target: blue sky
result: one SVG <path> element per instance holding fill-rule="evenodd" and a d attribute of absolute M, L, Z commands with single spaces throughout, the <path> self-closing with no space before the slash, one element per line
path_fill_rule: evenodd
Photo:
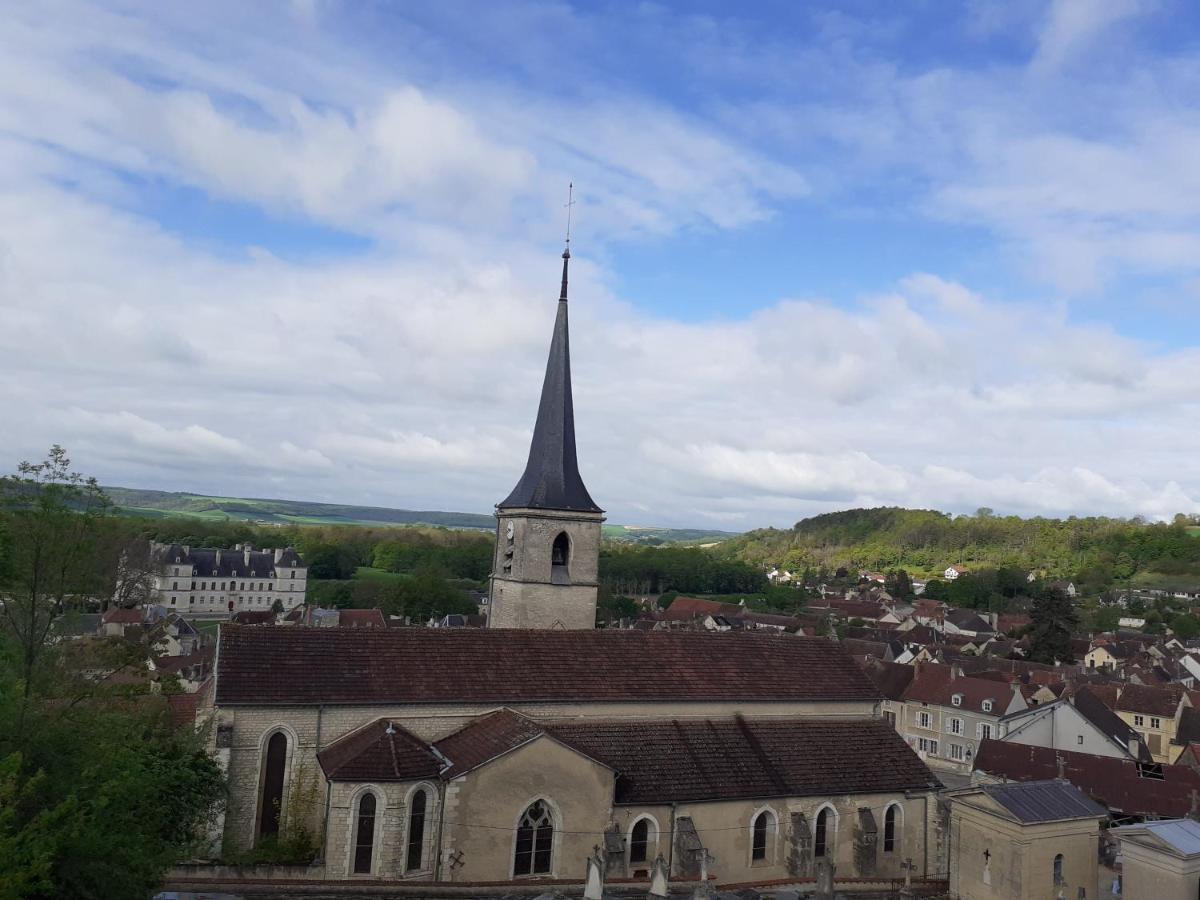
<path fill-rule="evenodd" d="M 614 521 L 746 528 L 846 506 L 884 503 L 1039 514 L 1169 515 L 1197 509 L 1200 469 L 1189 449 L 1196 417 L 1200 284 L 1200 9 L 1174 0 L 1017 0 L 1005 3 L 375 4 L 301 0 L 272 4 L 13 4 L 0 43 L 0 376 L 1 453 L 13 463 L 59 441 L 103 481 L 145 487 L 486 511 L 520 472 L 548 336 L 567 181 L 576 182 L 573 328 L 581 466 Z"/>

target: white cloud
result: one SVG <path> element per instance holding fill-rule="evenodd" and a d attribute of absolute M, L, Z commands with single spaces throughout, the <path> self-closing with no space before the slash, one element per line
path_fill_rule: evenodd
<path fill-rule="evenodd" d="M 385 73 L 328 38 L 323 3 L 293 3 L 286 40 L 265 40 L 252 27 L 224 28 L 223 56 L 198 41 L 228 9 L 154 18 L 75 6 L 50 27 L 33 8 L 21 8 L 0 40 L 0 394 L 0 451 L 11 463 L 65 442 L 80 467 L 114 484 L 431 508 L 486 509 L 512 487 L 525 461 L 556 296 L 558 260 L 529 235 L 559 232 L 563 185 L 571 176 L 587 185 L 580 202 L 590 237 L 573 262 L 573 352 L 581 466 L 594 495 L 617 522 L 784 524 L 804 514 L 854 504 L 899 503 L 962 510 L 1170 515 L 1200 498 L 1200 465 L 1189 450 L 1199 405 L 1200 349 L 1168 351 L 1096 324 L 1065 301 L 1001 299 L 930 271 L 837 303 L 797 285 L 766 307 L 732 321 L 679 321 L 624 303 L 606 255 L 608 240 L 747 227 L 799 198 L 834 199 L 865 173 L 919 181 L 921 213 L 992 227 L 1063 292 L 1096 288 L 1115 272 L 1194 273 L 1199 250 L 1196 122 L 1141 101 L 1165 81 L 1165 67 L 1109 97 L 1114 130 L 1102 133 L 1055 119 L 1072 97 L 1057 79 L 1067 61 L 1108 38 L 1114 18 L 1096 7 L 1055 6 L 1041 36 L 1044 71 L 909 71 L 850 51 L 872 31 L 834 17 L 823 23 L 833 45 L 798 56 L 759 47 L 740 65 L 735 36 L 715 22 L 689 21 L 687 30 L 733 54 L 697 67 L 697 76 L 767 73 L 794 93 L 721 111 L 679 108 L 604 80 L 573 100 L 506 82 L 435 79 L 406 57 Z M 156 190 L 181 186 L 308 225 L 334 226 L 376 238 L 368 252 L 324 259 L 189 240 L 156 223 L 144 206 Z M 566 7 L 526 14 L 583 29 Z"/>

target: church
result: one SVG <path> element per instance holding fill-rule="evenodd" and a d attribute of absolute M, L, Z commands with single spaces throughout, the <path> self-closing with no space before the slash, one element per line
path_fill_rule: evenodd
<path fill-rule="evenodd" d="M 676 880 L 707 876 L 717 884 L 783 883 L 832 874 L 836 881 L 878 882 L 945 871 L 935 778 L 881 715 L 879 692 L 835 641 L 779 634 L 624 631 L 595 629 L 602 513 L 580 476 L 576 451 L 568 329 L 568 249 L 564 261 L 550 351 L 527 465 L 515 488 L 496 508 L 497 530 L 487 629 L 346 629 L 221 626 L 214 680 L 202 703 L 213 752 L 227 771 L 231 791 L 221 827 L 226 855 L 304 828 L 318 838 L 320 856 L 303 877 L 352 882 L 494 885 L 500 893 L 519 882 L 582 882 L 589 858 L 608 881 L 645 885 L 656 867 Z"/>

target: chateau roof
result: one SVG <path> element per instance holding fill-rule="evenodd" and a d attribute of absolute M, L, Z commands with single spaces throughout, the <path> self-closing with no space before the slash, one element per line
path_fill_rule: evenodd
<path fill-rule="evenodd" d="M 509 703 L 565 700 L 586 701 L 871 701 L 880 695 L 845 651 L 830 641 L 773 633 L 644 632 L 629 630 L 380 629 L 261 628 L 222 624 L 219 634 L 216 704 L 282 705 L 404 703 Z"/>
<path fill-rule="evenodd" d="M 578 470 L 570 370 L 567 289 L 567 269 L 570 253 L 564 250 L 562 286 L 537 417 L 526 468 L 519 482 L 507 498 L 498 504 L 498 508 L 527 508 L 595 512 L 602 512 L 589 495 Z"/>
<path fill-rule="evenodd" d="M 416 780 L 434 775 L 429 760 L 435 756 L 441 763 L 440 777 L 449 781 L 545 735 L 616 772 L 615 802 L 639 804 L 766 797 L 877 793 L 938 788 L 936 778 L 884 720 L 800 720 L 616 721 L 545 723 L 505 709 L 481 717 L 433 745 L 429 754 L 419 752 L 416 739 L 397 728 L 392 741 L 403 739 L 414 749 L 402 759 L 379 742 L 388 720 L 380 719 L 334 744 L 320 755 L 323 768 L 339 780 Z"/>
<path fill-rule="evenodd" d="M 252 550 L 247 554 L 245 550 L 186 547 L 174 543 L 159 551 L 159 562 L 165 565 L 194 566 L 196 577 L 250 577 L 263 578 L 274 577 L 276 565 L 274 553 L 260 550 Z M 278 566 L 303 566 L 294 549 L 288 548 L 283 553 Z"/>

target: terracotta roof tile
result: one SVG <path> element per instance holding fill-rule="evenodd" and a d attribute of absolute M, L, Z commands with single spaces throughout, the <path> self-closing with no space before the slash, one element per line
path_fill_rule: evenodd
<path fill-rule="evenodd" d="M 448 778 L 456 777 L 477 767 L 532 740 L 545 733 L 542 727 L 528 718 L 506 709 L 477 718 L 460 730 L 438 741 L 435 746 L 450 765 L 444 774 Z"/>
<path fill-rule="evenodd" d="M 923 790 L 938 786 L 935 778 L 891 726 L 882 720 L 738 720 L 733 721 L 601 722 L 548 726 L 550 731 L 567 743 L 617 770 L 616 803 L 657 803 L 661 802 Z"/>
<path fill-rule="evenodd" d="M 956 706 L 965 710 L 983 712 L 984 701 L 992 701 L 991 714 L 998 716 L 1003 715 L 1013 697 L 1012 685 L 988 679 L 968 676 L 953 678 L 930 674 L 927 666 L 912 682 L 904 695 L 904 699 L 940 705 L 947 707 Z M 956 695 L 961 695 L 961 702 L 955 705 L 951 700 Z"/>
<path fill-rule="evenodd" d="M 1115 707 L 1119 711 L 1125 711 L 1165 717 L 1173 717 L 1179 704 L 1184 689 L 1178 685 L 1164 686 L 1152 686 L 1131 684 L 1122 688 Z"/>
<path fill-rule="evenodd" d="M 347 629 L 263 628 L 221 625 L 219 640 L 216 704 L 274 705 L 465 702 L 503 703 L 572 700 L 666 701 L 679 699 L 804 701 L 808 700 L 857 701 L 878 699 L 879 693 L 844 650 L 831 641 L 772 633 L 643 632 L 630 630 L 564 631 L 392 628 Z"/>
<path fill-rule="evenodd" d="M 426 743 L 388 719 L 378 719 L 332 743 L 318 754 L 318 761 L 327 778 L 333 781 L 409 781 L 438 777 L 443 765 Z"/>
<path fill-rule="evenodd" d="M 981 743 L 974 762 L 974 770 L 1011 780 L 1032 781 L 1058 777 L 1058 758 L 1062 759 L 1063 777 L 1117 815 L 1177 817 L 1188 815 L 1191 809 L 1190 791 L 1200 789 L 1200 774 L 1185 766 L 1177 765 L 1148 766 L 1132 760 L 1065 751 L 995 740 L 986 740 Z"/>
<path fill-rule="evenodd" d="M 377 609 L 340 609 L 338 623 L 339 627 L 360 628 L 387 628 L 387 622 L 381 610 Z"/>

